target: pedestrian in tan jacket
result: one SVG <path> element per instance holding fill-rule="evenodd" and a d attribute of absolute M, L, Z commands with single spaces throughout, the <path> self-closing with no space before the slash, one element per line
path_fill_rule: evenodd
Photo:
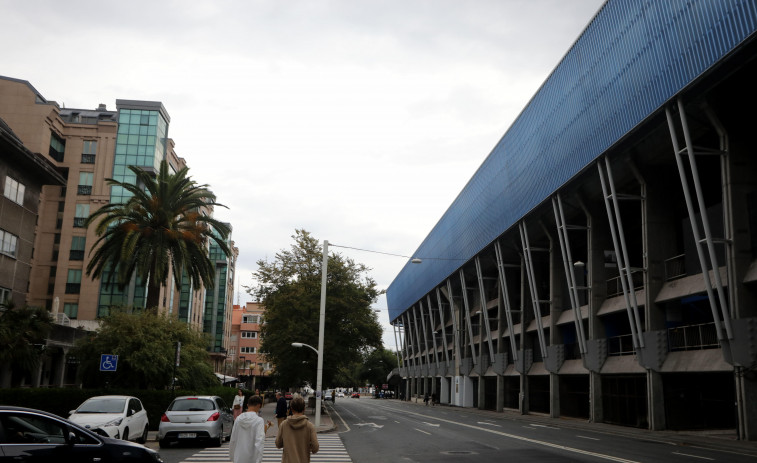
<path fill-rule="evenodd" d="M 290 406 L 293 415 L 287 418 L 282 424 L 279 429 L 275 442 L 277 448 L 283 448 L 282 463 L 310 463 L 310 453 L 317 453 L 319 449 L 316 430 L 314 425 L 303 414 L 305 406 L 303 397 L 296 397 L 292 399 Z"/>

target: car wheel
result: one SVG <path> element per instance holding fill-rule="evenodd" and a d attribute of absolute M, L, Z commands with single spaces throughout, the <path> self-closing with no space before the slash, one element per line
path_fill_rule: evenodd
<path fill-rule="evenodd" d="M 159 442 L 159 447 L 162 448 L 167 448 L 170 446 L 170 442 L 166 439 L 160 439 Z"/>
<path fill-rule="evenodd" d="M 142 435 L 137 441 L 137 442 L 141 444 L 145 444 L 147 440 L 148 432 L 148 427 L 146 424 Z"/>
<path fill-rule="evenodd" d="M 125 428 L 122 436 L 122 440 L 127 441 L 129 440 L 129 429 L 127 428 Z"/>
<path fill-rule="evenodd" d="M 213 443 L 212 444 L 213 447 L 220 447 L 223 445 L 224 439 L 223 433 L 222 430 L 221 430 L 217 439 L 214 439 Z"/>

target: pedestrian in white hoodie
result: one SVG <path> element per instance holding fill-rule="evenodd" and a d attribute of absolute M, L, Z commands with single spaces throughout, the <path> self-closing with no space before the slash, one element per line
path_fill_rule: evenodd
<path fill-rule="evenodd" d="M 265 436 L 267 429 L 271 426 L 271 422 L 264 423 L 264 421 L 258 414 L 262 406 L 262 399 L 258 396 L 252 396 L 248 402 L 248 408 L 247 412 L 243 413 L 235 420 L 230 440 L 229 453 L 231 460 L 235 463 L 261 463 L 263 457 Z"/>

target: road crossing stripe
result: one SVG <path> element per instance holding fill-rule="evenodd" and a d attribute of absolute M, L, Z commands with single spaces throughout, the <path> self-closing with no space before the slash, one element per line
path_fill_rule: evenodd
<path fill-rule="evenodd" d="M 318 453 L 311 455 L 311 463 L 325 462 L 342 463 L 352 463 L 351 458 L 346 450 L 340 437 L 335 434 L 329 435 L 318 435 L 320 449 Z M 222 447 L 213 449 L 203 449 L 181 461 L 183 463 L 203 463 L 222 462 L 227 463 L 230 461 L 228 443 L 225 443 Z M 263 461 L 267 463 L 280 462 L 282 457 L 282 450 L 275 447 L 275 438 L 265 438 Z"/>

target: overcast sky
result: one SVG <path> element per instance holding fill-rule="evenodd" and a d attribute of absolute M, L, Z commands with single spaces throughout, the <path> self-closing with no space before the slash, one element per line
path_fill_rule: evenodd
<path fill-rule="evenodd" d="M 131 0 L 127 2 L 38 0 L 0 0 L 0 75 L 27 80 L 46 98 L 70 108 L 95 109 L 102 102 L 115 111 L 115 99 L 162 101 L 171 118 L 169 133 L 195 181 L 208 184 L 228 210 L 218 209 L 215 216 L 231 223 L 238 254 L 236 304 L 251 300 L 240 286 L 251 285 L 256 263 L 291 245 L 295 228 L 303 228 L 334 244 L 411 256 L 504 133 L 605 1 L 601 0 L 411 0 L 253 1 Z M 335 247 L 336 251 L 374 268 L 371 274 L 382 289 L 387 287 L 405 263 L 405 259 Z M 378 303 L 386 347 L 395 348 L 383 295 Z"/>

